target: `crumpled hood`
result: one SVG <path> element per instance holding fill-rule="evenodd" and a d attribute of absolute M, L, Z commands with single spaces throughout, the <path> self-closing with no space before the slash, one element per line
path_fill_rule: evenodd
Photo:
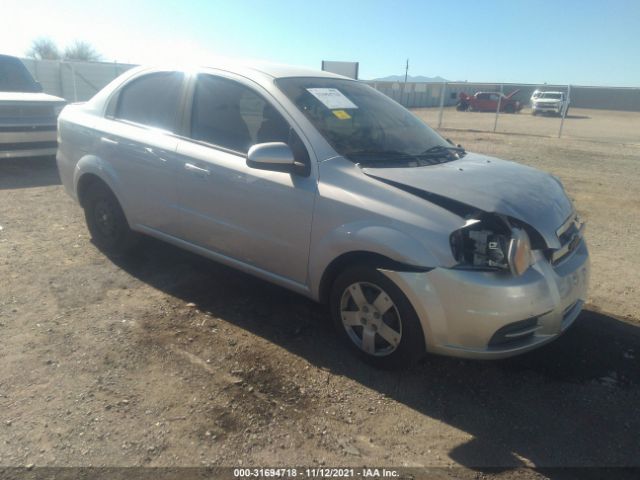
<path fill-rule="evenodd" d="M 363 172 L 369 176 L 393 184 L 399 188 L 403 186 L 455 200 L 487 212 L 493 212 L 510 216 L 528 224 L 537 230 L 551 248 L 561 247 L 556 232 L 573 211 L 573 206 L 559 181 L 549 174 L 527 166 L 474 153 L 468 153 L 461 159 L 433 166 L 400 168 L 363 168 Z"/>
<path fill-rule="evenodd" d="M 15 92 L 4 92 L 0 91 L 0 102 L 22 102 L 37 103 L 41 102 L 50 103 L 66 103 L 66 99 L 43 93 Z"/>

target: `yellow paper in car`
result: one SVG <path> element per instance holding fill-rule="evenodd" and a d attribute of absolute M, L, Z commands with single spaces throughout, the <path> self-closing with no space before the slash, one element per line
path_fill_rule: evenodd
<path fill-rule="evenodd" d="M 351 117 L 346 111 L 342 110 L 333 110 L 332 113 L 339 119 L 344 120 L 351 119 Z"/>

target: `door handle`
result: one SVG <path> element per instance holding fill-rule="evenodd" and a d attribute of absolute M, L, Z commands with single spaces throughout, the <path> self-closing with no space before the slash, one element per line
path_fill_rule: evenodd
<path fill-rule="evenodd" d="M 112 145 L 118 145 L 119 143 L 118 141 L 108 137 L 103 136 L 103 137 L 100 138 L 100 141 L 105 144 Z"/>
<path fill-rule="evenodd" d="M 184 163 L 184 168 L 188 171 L 202 175 L 210 175 L 210 171 L 207 169 L 199 167 L 190 163 Z"/>

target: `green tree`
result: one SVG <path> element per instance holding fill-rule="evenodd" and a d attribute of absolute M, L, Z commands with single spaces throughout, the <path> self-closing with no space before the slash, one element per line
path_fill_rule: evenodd
<path fill-rule="evenodd" d="M 64 60 L 83 61 L 99 61 L 102 57 L 93 47 L 93 46 L 86 42 L 78 40 L 76 40 L 73 44 L 65 48 L 63 58 Z"/>
<path fill-rule="evenodd" d="M 30 48 L 26 53 L 28 57 L 40 60 L 59 60 L 61 57 L 59 49 L 51 39 L 46 37 L 41 37 L 34 40 Z"/>

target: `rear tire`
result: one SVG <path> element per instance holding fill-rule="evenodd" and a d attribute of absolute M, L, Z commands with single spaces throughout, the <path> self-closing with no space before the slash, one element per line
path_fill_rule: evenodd
<path fill-rule="evenodd" d="M 129 251 L 137 244 L 138 236 L 130 228 L 123 211 L 117 199 L 111 190 L 105 185 L 101 183 L 95 183 L 86 194 L 83 204 L 86 222 L 93 241 L 100 250 L 110 254 L 123 254 Z"/>
<path fill-rule="evenodd" d="M 407 298 L 397 285 L 376 269 L 368 266 L 354 266 L 343 271 L 334 282 L 330 296 L 330 311 L 337 331 L 352 351 L 369 364 L 379 368 L 407 368 L 426 354 L 424 335 L 418 316 Z"/>

